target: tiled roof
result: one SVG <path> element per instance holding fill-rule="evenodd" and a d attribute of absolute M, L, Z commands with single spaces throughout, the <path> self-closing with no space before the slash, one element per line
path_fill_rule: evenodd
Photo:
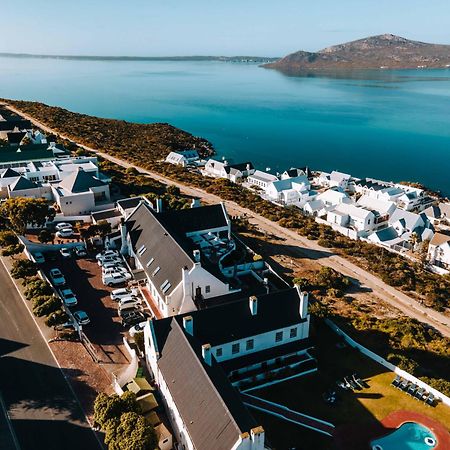
<path fill-rule="evenodd" d="M 439 232 L 435 233 L 431 241 L 430 242 L 431 245 L 439 246 L 446 243 L 446 242 L 450 242 L 450 234 L 446 234 L 442 232 Z"/>
<path fill-rule="evenodd" d="M 91 174 L 85 171 L 80 168 L 80 169 L 72 172 L 59 183 L 59 186 L 72 193 L 76 193 L 87 192 L 92 187 L 100 187 L 108 184 L 96 178 Z"/>

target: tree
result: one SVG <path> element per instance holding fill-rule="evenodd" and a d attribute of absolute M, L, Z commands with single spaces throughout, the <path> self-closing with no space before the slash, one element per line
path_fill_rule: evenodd
<path fill-rule="evenodd" d="M 38 238 L 39 242 L 44 243 L 53 242 L 54 240 L 55 234 L 51 232 L 46 228 L 45 228 L 41 230 L 38 236 Z"/>
<path fill-rule="evenodd" d="M 143 416 L 133 412 L 126 412 L 121 415 L 119 420 L 113 420 L 106 429 L 105 442 L 108 446 L 108 450 L 154 450 L 157 445 L 156 435 L 152 426 L 148 424 Z"/>
<path fill-rule="evenodd" d="M 33 281 L 27 285 L 27 289 L 25 291 L 25 297 L 30 300 L 35 297 L 42 296 L 50 296 L 53 292 L 52 288 L 49 283 L 43 280 L 40 279 Z"/>
<path fill-rule="evenodd" d="M 0 215 L 8 221 L 11 228 L 18 233 L 23 234 L 26 230 L 27 224 L 31 224 L 37 226 L 43 226 L 47 220 L 54 218 L 54 211 L 50 208 L 46 199 L 40 198 L 38 199 L 22 197 L 15 197 L 8 199 L 0 205 Z"/>
<path fill-rule="evenodd" d="M 33 307 L 33 313 L 38 317 L 46 316 L 56 311 L 61 308 L 61 301 L 58 297 L 54 296 L 51 296 L 48 300 L 41 304 L 37 304 L 37 302 L 34 302 Z"/>
<path fill-rule="evenodd" d="M 6 247 L 18 244 L 19 242 L 17 236 L 14 232 L 9 230 L 5 230 L 5 231 L 0 232 L 0 246 L 2 247 Z"/>
<path fill-rule="evenodd" d="M 48 327 L 52 327 L 66 323 L 69 319 L 69 318 L 66 312 L 60 308 L 55 311 L 49 314 L 45 321 L 45 323 Z"/>
<path fill-rule="evenodd" d="M 19 260 L 13 262 L 11 270 L 11 276 L 16 279 L 21 279 L 28 277 L 33 276 L 37 274 L 37 268 L 36 264 L 31 261 L 27 259 Z"/>
<path fill-rule="evenodd" d="M 117 419 L 125 412 L 131 412 L 140 413 L 141 409 L 136 400 L 136 396 L 133 392 L 127 391 L 120 397 L 116 394 L 109 396 L 103 393 L 98 394 L 94 403 L 94 421 L 104 428 L 108 421 L 112 419 Z"/>
<path fill-rule="evenodd" d="M 97 230 L 97 234 L 103 238 L 104 237 L 110 233 L 111 233 L 111 223 L 110 223 L 105 220 L 101 220 L 96 224 Z"/>
<path fill-rule="evenodd" d="M 22 244 L 16 244 L 14 245 L 10 245 L 6 247 L 2 250 L 2 255 L 5 256 L 11 256 L 16 255 L 22 253 L 24 249 L 24 245 Z"/>

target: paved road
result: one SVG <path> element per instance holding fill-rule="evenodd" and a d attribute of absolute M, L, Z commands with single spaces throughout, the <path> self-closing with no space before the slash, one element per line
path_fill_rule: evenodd
<path fill-rule="evenodd" d="M 320 264 L 334 269 L 356 280 L 361 288 L 368 288 L 376 297 L 400 310 L 403 314 L 428 324 L 438 330 L 445 336 L 450 337 L 450 317 L 422 305 L 412 298 L 385 283 L 380 279 L 354 264 L 348 260 L 320 246 L 315 242 L 298 235 L 295 231 L 284 228 L 273 222 L 231 201 L 225 201 L 227 209 L 232 215 L 247 215 L 250 222 L 269 234 L 285 238 L 284 245 L 294 248 L 292 255 L 316 260 Z M 223 200 L 219 197 L 206 192 L 198 188 L 194 188 L 175 181 L 122 160 L 84 145 L 79 145 L 83 148 L 117 164 L 125 168 L 134 167 L 140 172 L 166 184 L 171 184 L 179 187 L 182 192 L 188 195 L 200 198 L 209 203 L 217 203 Z M 54 130 L 30 116 L 8 105 L 11 110 L 23 116 L 42 129 L 47 132 L 59 135 L 64 138 L 72 140 L 71 136 L 66 136 Z"/>
<path fill-rule="evenodd" d="M 87 423 L 78 403 L 34 321 L 1 262 L 0 263 L 0 449 L 5 450 L 84 450 L 99 449 L 100 445 Z"/>

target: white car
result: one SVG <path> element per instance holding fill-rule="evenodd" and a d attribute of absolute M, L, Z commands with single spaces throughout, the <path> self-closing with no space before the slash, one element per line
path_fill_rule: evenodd
<path fill-rule="evenodd" d="M 118 308 L 121 309 L 125 308 L 127 306 L 134 306 L 138 307 L 142 306 L 142 302 L 141 299 L 134 297 L 123 297 L 118 303 Z"/>
<path fill-rule="evenodd" d="M 69 223 L 61 222 L 57 224 L 56 223 L 55 229 L 58 231 L 65 229 L 72 229 L 72 225 Z"/>
<path fill-rule="evenodd" d="M 147 321 L 145 321 L 137 324 L 129 329 L 129 334 L 132 338 L 133 337 L 137 334 L 135 333 L 143 332 L 144 329 L 147 323 Z"/>
<path fill-rule="evenodd" d="M 33 257 L 36 263 L 40 264 L 45 263 L 45 259 L 43 254 L 40 252 L 35 252 L 34 254 L 33 252 Z"/>
<path fill-rule="evenodd" d="M 115 250 L 106 250 L 96 255 L 96 259 L 99 260 L 103 259 L 108 256 L 115 256 L 119 257 L 119 252 Z"/>
<path fill-rule="evenodd" d="M 86 250 L 84 246 L 80 245 L 75 247 L 75 253 L 78 257 L 82 257 L 87 256 L 87 254 Z"/>
<path fill-rule="evenodd" d="M 130 289 L 131 288 L 118 288 L 120 289 L 113 290 L 111 294 L 110 293 L 110 298 L 114 301 L 118 301 L 123 298 L 126 297 L 136 297 L 140 294 L 139 293 L 138 289 L 134 288 Z"/>
<path fill-rule="evenodd" d="M 65 247 L 60 249 L 60 253 L 61 255 L 64 259 L 71 258 L 72 254 L 71 250 L 69 248 Z"/>
<path fill-rule="evenodd" d="M 103 266 L 104 264 L 111 263 L 111 262 L 114 263 L 118 264 L 123 263 L 123 259 L 120 257 L 116 255 L 112 256 L 108 256 L 104 258 L 98 260 L 98 264 L 99 266 Z"/>
<path fill-rule="evenodd" d="M 72 228 L 65 228 L 56 232 L 56 237 L 61 238 L 67 238 L 72 237 L 74 233 Z"/>
<path fill-rule="evenodd" d="M 124 305 L 123 307 L 118 309 L 118 314 L 121 318 L 125 316 L 130 312 L 133 311 L 138 312 L 142 312 L 143 310 L 142 306 L 140 305 Z"/>
<path fill-rule="evenodd" d="M 61 289 L 60 292 L 61 297 L 65 305 L 69 307 L 77 305 L 77 299 L 75 295 L 71 289 L 67 288 L 65 289 Z"/>
<path fill-rule="evenodd" d="M 65 278 L 61 272 L 58 268 L 54 268 L 50 269 L 49 273 L 51 280 L 55 286 L 64 286 L 66 282 Z"/>
<path fill-rule="evenodd" d="M 103 274 L 102 276 L 102 280 L 105 285 L 109 286 L 113 286 L 115 285 L 124 283 L 130 279 L 122 273 L 118 272 L 113 272 L 111 273 Z M 131 276 L 129 273 L 128 276 L 129 274 L 131 278 Z"/>
<path fill-rule="evenodd" d="M 119 262 L 114 262 L 115 261 L 111 262 L 107 262 L 102 265 L 102 269 L 105 270 L 113 268 L 124 268 L 123 261 Z"/>

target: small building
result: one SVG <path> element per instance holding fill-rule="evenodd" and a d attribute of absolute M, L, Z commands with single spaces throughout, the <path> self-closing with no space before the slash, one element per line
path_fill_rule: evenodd
<path fill-rule="evenodd" d="M 165 162 L 176 165 L 179 165 L 183 167 L 186 167 L 190 165 L 195 165 L 200 159 L 198 152 L 194 148 L 189 150 L 177 151 L 173 151 L 169 153 L 169 154 L 166 158 Z"/>
<path fill-rule="evenodd" d="M 312 177 L 312 173 L 308 167 L 296 168 L 291 167 L 290 169 L 286 170 L 281 174 L 280 178 L 281 180 L 298 177 L 299 176 L 306 176 L 308 179 Z"/>
<path fill-rule="evenodd" d="M 450 235 L 442 232 L 438 232 L 434 234 L 434 235 L 429 244 L 427 258 L 430 263 L 435 266 L 440 267 L 448 271 L 450 270 Z"/>
<path fill-rule="evenodd" d="M 376 227 L 375 220 L 375 216 L 373 212 L 361 207 L 352 204 L 342 203 L 328 212 L 326 221 L 331 224 L 335 224 L 345 228 L 351 229 L 361 234 L 372 230 Z"/>
<path fill-rule="evenodd" d="M 368 196 L 368 195 L 363 194 L 357 202 L 357 205 L 373 212 L 375 216 L 375 222 L 376 228 L 381 228 L 387 226 L 389 220 L 394 212 L 398 208 L 394 202 Z"/>
<path fill-rule="evenodd" d="M 235 164 L 230 164 L 226 161 L 221 162 L 213 159 L 209 159 L 205 165 L 204 169 L 202 171 L 202 175 L 217 178 L 223 178 L 228 179 L 234 183 L 242 181 L 242 179 L 247 177 L 253 174 L 255 170 L 251 162 L 247 162 Z"/>
<path fill-rule="evenodd" d="M 337 171 L 333 171 L 330 173 L 329 180 L 329 187 L 335 187 L 339 188 L 343 190 L 347 190 L 348 184 L 351 178 L 351 175 L 347 174 Z"/>
<path fill-rule="evenodd" d="M 268 199 L 277 203 L 284 205 L 290 205 L 299 202 L 301 197 L 307 194 L 310 188 L 310 183 L 308 179 L 304 174 L 300 176 L 294 177 L 270 182 L 265 190 Z"/>

